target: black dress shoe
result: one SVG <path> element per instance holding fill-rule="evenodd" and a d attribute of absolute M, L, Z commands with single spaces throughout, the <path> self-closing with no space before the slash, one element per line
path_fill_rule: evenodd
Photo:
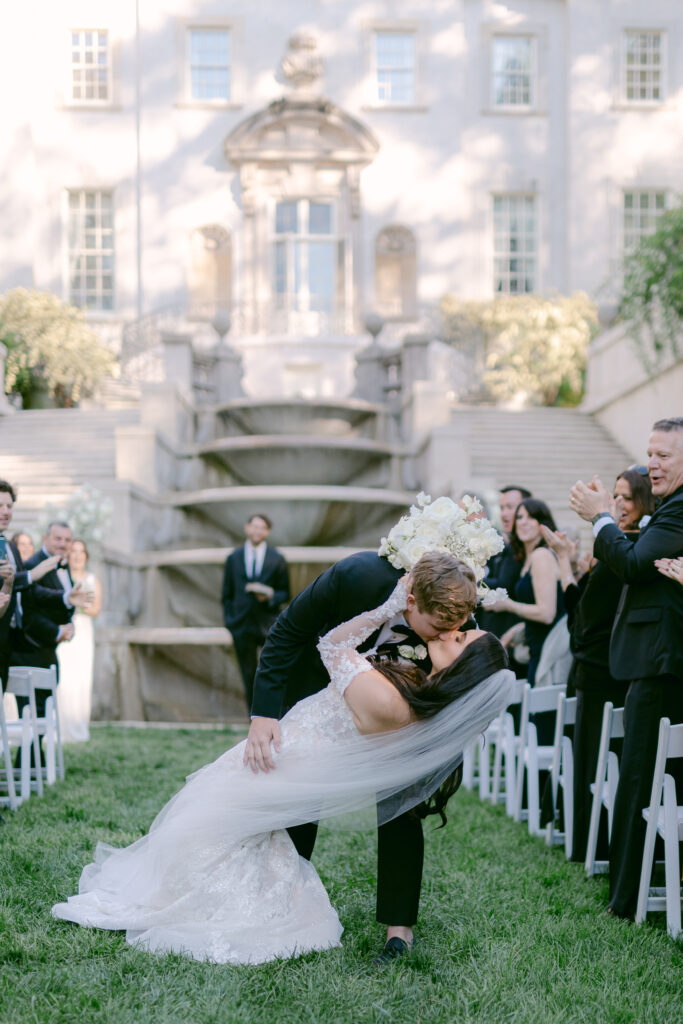
<path fill-rule="evenodd" d="M 381 954 L 374 958 L 373 962 L 373 966 L 382 966 L 392 961 L 401 957 L 410 951 L 414 947 L 398 937 L 393 937 L 387 941 Z"/>

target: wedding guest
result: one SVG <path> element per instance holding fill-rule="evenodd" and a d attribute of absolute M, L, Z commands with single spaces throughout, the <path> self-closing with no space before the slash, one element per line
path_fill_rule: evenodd
<path fill-rule="evenodd" d="M 515 484 L 507 484 L 499 490 L 499 510 L 505 546 L 501 552 L 493 556 L 488 562 L 485 582 L 490 589 L 504 588 L 511 596 L 519 578 L 521 566 L 516 558 L 510 545 L 510 537 L 514 524 L 515 513 L 521 501 L 532 496 L 528 488 Z M 480 627 L 491 632 L 500 637 L 520 621 L 518 616 L 510 612 L 496 612 L 481 608 L 477 612 L 477 622 Z M 513 647 L 508 652 L 511 668 L 518 678 L 525 678 L 527 673 L 527 663 L 516 661 Z"/>
<path fill-rule="evenodd" d="M 102 590 L 100 582 L 94 574 L 88 570 L 89 552 L 84 541 L 77 538 L 72 541 L 68 557 L 69 572 L 77 592 L 92 595 L 92 603 L 85 607 L 77 608 L 73 620 L 74 636 L 70 643 L 58 645 L 57 654 L 60 670 L 59 709 L 62 741 L 79 742 L 88 741 L 93 679 L 94 651 L 94 620 L 100 614 L 102 606 Z"/>
<path fill-rule="evenodd" d="M 621 580 L 604 564 L 594 559 L 588 572 L 578 577 L 572 562 L 572 543 L 565 534 L 551 531 L 542 525 L 541 533 L 558 560 L 573 653 L 572 681 L 577 699 L 577 710 L 573 736 L 574 800 L 572 860 L 582 863 L 585 859 L 592 802 L 590 787 L 595 779 L 604 705 L 608 700 L 616 707 L 623 707 L 628 683 L 612 677 L 609 668 L 609 647 L 611 633 L 622 588 Z M 649 478 L 640 467 L 627 470 L 620 474 L 615 483 L 615 516 L 622 531 L 631 540 L 637 540 L 640 520 L 654 511 L 654 503 Z M 597 858 L 604 861 L 608 855 L 606 823 L 602 820 L 598 843 Z M 617 740 L 614 749 L 619 752 L 621 744 Z"/>
<path fill-rule="evenodd" d="M 25 562 L 33 556 L 35 552 L 33 541 L 30 535 L 24 532 L 17 532 L 12 536 L 11 541 L 18 549 L 23 562 Z"/>
<path fill-rule="evenodd" d="M 44 588 L 53 591 L 57 598 L 56 604 L 49 607 L 29 591 L 23 600 L 23 620 L 21 628 L 14 634 L 11 664 L 47 668 L 58 664 L 56 651 L 59 644 L 69 642 L 74 634 L 72 619 L 79 598 L 75 594 L 72 602 L 73 583 L 65 564 L 73 535 L 67 522 L 55 521 L 48 525 L 41 549 L 23 566 L 32 573 L 39 572 L 45 562 L 52 564 L 57 557 L 57 564 L 41 578 Z M 36 705 L 39 715 L 44 714 L 45 701 L 51 692 L 46 689 L 36 689 Z M 18 705 L 26 698 L 19 698 Z"/>
<path fill-rule="evenodd" d="M 9 601 L 3 600 L 5 611 L 0 620 L 0 680 L 5 686 L 12 652 L 22 647 L 24 642 L 23 630 L 24 602 L 31 608 L 41 607 L 53 616 L 64 617 L 67 612 L 61 595 L 39 584 L 40 580 L 55 568 L 58 557 L 47 558 L 39 565 L 30 570 L 25 568 L 19 549 L 12 540 L 7 541 L 6 535 L 11 523 L 17 495 L 12 485 L 4 480 L 0 480 L 0 541 L 4 546 L 4 557 L 0 558 L 0 577 L 2 581 L 2 591 L 9 596 Z"/>
<path fill-rule="evenodd" d="M 254 682 L 260 651 L 269 630 L 283 606 L 290 598 L 289 572 L 285 558 L 277 549 L 266 544 L 273 525 L 265 514 L 252 514 L 244 527 L 246 538 L 245 544 L 235 549 L 227 558 L 225 564 L 222 591 L 222 601 L 225 625 L 231 633 L 244 687 L 247 710 L 251 709 Z"/>
<path fill-rule="evenodd" d="M 512 589 L 512 595 L 497 602 L 492 607 L 492 611 L 512 613 L 522 620 L 507 630 L 500 639 L 504 647 L 508 648 L 517 643 L 523 631 L 529 651 L 528 680 L 533 687 L 543 642 L 553 626 L 565 613 L 557 559 L 548 547 L 541 532 L 542 524 L 554 532 L 556 526 L 549 508 L 544 502 L 534 498 L 525 498 L 517 507 L 510 536 L 510 544 L 516 560 L 521 567 L 519 578 Z"/>
<path fill-rule="evenodd" d="M 596 476 L 589 486 L 578 480 L 570 494 L 571 507 L 585 520 L 593 522 L 595 556 L 619 578 L 623 586 L 610 644 L 610 670 L 613 677 L 629 683 L 625 705 L 625 731 L 610 842 L 610 914 L 631 919 L 635 915 L 645 831 L 642 809 L 649 803 L 661 717 L 667 717 L 674 725 L 683 722 L 683 591 L 677 582 L 657 570 L 656 561 L 683 557 L 683 416 L 656 421 L 649 438 L 647 466 L 654 496 L 661 502 L 635 541 L 623 536 L 613 517 L 610 492 Z M 672 761 L 671 773 L 682 781 L 679 764 Z"/>
<path fill-rule="evenodd" d="M 655 560 L 655 565 L 661 574 L 683 585 L 683 557 L 660 559 Z"/>

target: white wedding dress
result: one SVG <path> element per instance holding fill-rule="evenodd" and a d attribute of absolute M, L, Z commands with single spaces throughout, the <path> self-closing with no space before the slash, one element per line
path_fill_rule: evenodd
<path fill-rule="evenodd" d="M 83 742 L 88 740 L 92 695 L 94 654 L 94 619 L 77 608 L 73 618 L 74 636 L 72 640 L 58 645 L 57 651 L 60 673 L 58 696 L 61 739 L 65 742 Z M 81 584 L 83 591 L 95 595 L 96 585 L 94 573 L 87 573 Z"/>
<path fill-rule="evenodd" d="M 52 908 L 53 916 L 87 926 L 126 931 L 129 943 L 156 952 L 178 951 L 196 959 L 219 963 L 252 964 L 338 946 L 343 929 L 313 864 L 299 856 L 284 827 L 329 816 L 357 816 L 383 799 L 394 800 L 388 818 L 422 799 L 415 787 L 411 799 L 401 800 L 404 791 L 429 775 L 433 787 L 451 770 L 454 754 L 489 723 L 508 699 L 511 672 L 500 672 L 483 684 L 484 692 L 464 712 L 471 719 L 466 730 L 442 719 L 454 705 L 434 718 L 390 733 L 362 737 L 342 694 L 354 676 L 372 666 L 352 648 L 403 606 L 405 595 L 399 586 L 387 603 L 330 632 L 318 645 L 332 681 L 327 688 L 298 703 L 281 721 L 281 748 L 274 771 L 255 774 L 243 766 L 244 741 L 189 777 L 185 786 L 160 812 L 147 835 L 123 850 L 98 844 L 95 863 L 84 868 L 78 894 Z"/>

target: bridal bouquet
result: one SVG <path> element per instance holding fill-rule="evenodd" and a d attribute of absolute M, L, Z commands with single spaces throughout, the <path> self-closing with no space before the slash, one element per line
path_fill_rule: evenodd
<path fill-rule="evenodd" d="M 483 515 L 482 505 L 477 499 L 466 495 L 457 504 L 449 497 L 439 497 L 433 503 L 431 497 L 421 492 L 407 515 L 403 516 L 381 541 L 378 554 L 387 558 L 394 567 L 410 571 L 423 555 L 430 551 L 447 552 L 460 559 L 472 569 L 478 582 L 478 588 L 481 604 L 486 607 L 507 596 L 505 589 L 490 590 L 483 581 L 488 559 L 503 549 L 504 540 Z"/>

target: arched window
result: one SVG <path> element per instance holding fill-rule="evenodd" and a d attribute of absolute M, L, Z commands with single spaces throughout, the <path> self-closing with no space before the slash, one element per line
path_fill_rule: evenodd
<path fill-rule="evenodd" d="M 417 299 L 416 276 L 416 246 L 414 234 L 407 228 L 395 225 L 382 229 L 377 236 L 375 247 L 375 291 L 377 312 L 387 318 L 409 319 L 416 315 Z"/>
<path fill-rule="evenodd" d="M 202 318 L 211 318 L 218 309 L 229 309 L 231 305 L 231 240 L 229 232 L 219 225 L 212 224 L 193 230 L 191 238 L 188 288 L 189 296 L 189 311 L 191 316 Z"/>

